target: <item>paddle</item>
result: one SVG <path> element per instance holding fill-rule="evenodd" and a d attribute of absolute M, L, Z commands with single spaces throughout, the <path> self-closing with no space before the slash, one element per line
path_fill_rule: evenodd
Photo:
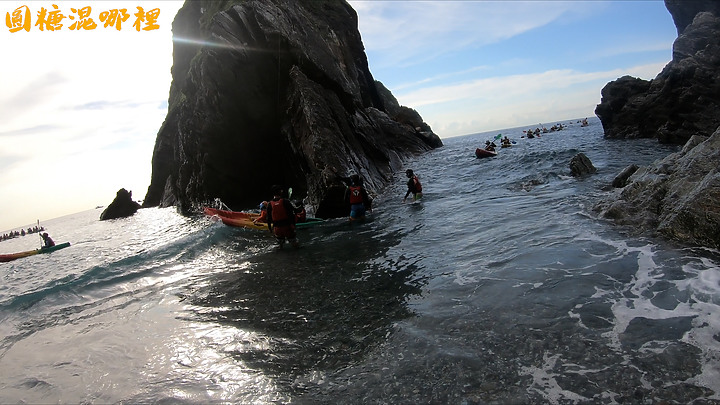
<path fill-rule="evenodd" d="M 41 239 L 41 244 L 40 248 L 42 249 L 44 245 L 44 241 L 42 237 L 42 232 L 40 231 L 39 218 L 37 221 L 37 225 L 38 235 Z"/>

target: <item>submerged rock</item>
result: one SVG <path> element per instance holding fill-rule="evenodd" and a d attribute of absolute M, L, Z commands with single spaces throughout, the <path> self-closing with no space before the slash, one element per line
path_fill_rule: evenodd
<path fill-rule="evenodd" d="M 134 215 L 140 207 L 140 204 L 132 200 L 132 192 L 122 188 L 117 193 L 115 198 L 100 215 L 100 220 L 106 220 L 126 217 Z"/>
<path fill-rule="evenodd" d="M 357 26 L 357 15 L 346 1 L 290 0 L 237 1 L 187 1 L 173 21 L 174 55 L 168 114 L 158 133 L 153 155 L 151 181 L 143 206 L 179 206 L 184 213 L 192 212 L 196 204 L 217 198 L 234 207 L 252 206 L 269 197 L 272 184 L 283 184 L 293 188 L 293 198 L 303 198 L 318 217 L 347 216 L 341 179 L 355 173 L 362 175 L 367 190 L 377 192 L 391 181 L 405 159 L 443 145 L 440 139 L 413 109 L 400 106 L 390 92 L 372 77 Z"/>
<path fill-rule="evenodd" d="M 720 158 L 720 127 L 709 137 L 694 136 L 686 144 L 682 150 L 637 171 L 628 178 L 629 184 L 599 204 L 595 208 L 601 215 L 623 225 L 627 225 L 640 232 L 651 231 L 670 239 L 685 243 L 720 248 L 720 171 L 718 165 Z"/>
<path fill-rule="evenodd" d="M 656 138 L 662 143 L 683 144 L 694 134 L 709 136 L 720 124 L 720 47 L 720 2 L 699 0 L 695 1 L 666 0 L 665 4 L 672 16 L 679 34 L 674 43 L 671 62 L 651 81 L 625 76 L 607 84 L 602 90 L 602 99 L 595 112 L 601 121 L 607 138 Z"/>

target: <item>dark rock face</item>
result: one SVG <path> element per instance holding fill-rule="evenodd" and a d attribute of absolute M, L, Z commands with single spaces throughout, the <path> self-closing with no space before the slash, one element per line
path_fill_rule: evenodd
<path fill-rule="evenodd" d="M 631 226 L 636 231 L 653 231 L 665 237 L 685 243 L 720 248 L 720 169 L 718 165 L 720 158 L 720 127 L 710 137 L 694 136 L 687 142 L 681 151 L 670 155 L 648 167 L 638 169 L 628 180 L 629 184 L 595 207 L 596 211 L 619 224 Z"/>
<path fill-rule="evenodd" d="M 168 115 L 158 133 L 153 156 L 151 181 L 143 206 L 179 206 L 182 212 L 191 213 L 196 205 L 217 197 L 232 207 L 249 207 L 268 197 L 273 183 L 293 187 L 293 198 L 304 198 L 320 217 L 347 216 L 343 202 L 344 190 L 340 177 L 360 173 L 369 192 L 377 192 L 392 180 L 393 173 L 401 168 L 404 159 L 442 145 L 441 141 L 414 110 L 400 106 L 390 92 L 372 78 L 357 25 L 357 15 L 346 1 L 332 0 L 240 0 L 234 1 L 187 1 L 172 23 L 175 42 Z"/>
<path fill-rule="evenodd" d="M 628 183 L 630 176 L 636 172 L 639 168 L 639 166 L 632 164 L 624 169 L 619 175 L 615 177 L 612 183 L 612 187 L 621 188 L 625 187 Z"/>
<path fill-rule="evenodd" d="M 592 163 L 588 157 L 583 153 L 579 153 L 572 158 L 569 164 L 570 170 L 572 176 L 577 177 L 589 174 L 595 173 L 597 170 Z"/>
<path fill-rule="evenodd" d="M 116 193 L 116 196 L 112 203 L 108 205 L 106 209 L 101 213 L 100 220 L 105 220 L 121 218 L 131 216 L 136 213 L 140 206 L 140 204 L 132 200 L 132 192 L 122 188 Z"/>
<path fill-rule="evenodd" d="M 666 6 L 672 15 L 678 31 L 678 37 L 674 43 L 672 60 L 654 80 L 647 81 L 626 76 L 607 84 L 602 91 L 602 99 L 595 111 L 602 123 L 607 138 L 657 138 L 662 143 L 684 144 L 691 136 L 698 134 L 708 136 L 720 125 L 720 40 L 720 1 L 699 1 L 665 0 Z"/>

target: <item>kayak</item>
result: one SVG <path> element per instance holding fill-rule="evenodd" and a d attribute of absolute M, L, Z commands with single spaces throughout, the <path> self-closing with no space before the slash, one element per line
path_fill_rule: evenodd
<path fill-rule="evenodd" d="M 489 151 L 484 149 L 478 148 L 477 148 L 475 152 L 475 154 L 477 158 L 481 158 L 492 157 L 497 156 L 497 153 L 493 151 Z"/>
<path fill-rule="evenodd" d="M 268 224 L 263 222 L 254 223 L 253 219 L 258 218 L 260 214 L 237 211 L 233 211 L 204 207 L 203 209 L 206 215 L 219 218 L 225 225 L 236 227 L 241 227 L 259 230 L 268 230 Z M 305 228 L 325 222 L 326 221 L 320 218 L 309 217 L 303 222 L 296 223 L 296 228 Z"/>
<path fill-rule="evenodd" d="M 69 241 L 64 243 L 60 244 L 50 247 L 21 252 L 9 254 L 0 254 L 0 262 L 7 262 L 12 261 L 17 259 L 34 255 L 39 254 L 48 253 L 65 248 L 70 246 Z"/>
<path fill-rule="evenodd" d="M 253 219 L 259 216 L 261 214 L 253 213 L 225 210 L 207 207 L 203 207 L 203 210 L 206 215 L 211 216 L 217 215 L 218 217 L 235 218 Z"/>

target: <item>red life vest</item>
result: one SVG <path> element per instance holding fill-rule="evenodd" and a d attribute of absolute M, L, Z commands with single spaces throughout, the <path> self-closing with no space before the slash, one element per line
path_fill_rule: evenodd
<path fill-rule="evenodd" d="M 351 186 L 350 188 L 349 186 L 350 194 L 349 201 L 351 205 L 364 203 L 363 202 L 363 198 L 361 188 L 360 186 Z"/>
<path fill-rule="evenodd" d="M 284 199 L 280 199 L 276 201 L 274 200 L 269 202 L 271 206 L 272 217 L 272 221 L 275 222 L 289 220 L 290 218 L 289 214 L 285 208 Z"/>
<path fill-rule="evenodd" d="M 415 191 L 419 193 L 420 192 L 422 192 L 422 186 L 417 176 L 413 176 L 413 180 L 415 185 Z"/>

